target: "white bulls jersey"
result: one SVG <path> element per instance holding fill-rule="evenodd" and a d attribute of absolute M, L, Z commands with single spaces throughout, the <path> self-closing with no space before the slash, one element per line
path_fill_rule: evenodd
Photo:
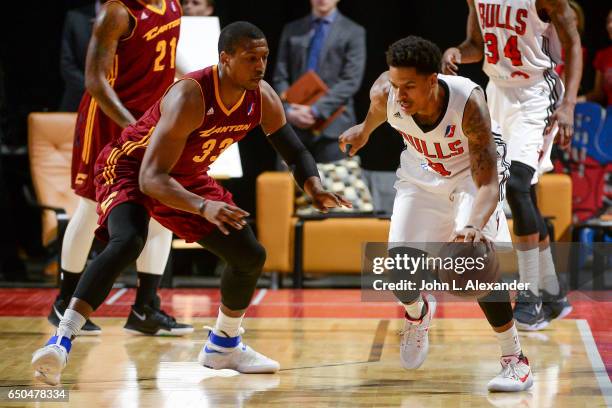
<path fill-rule="evenodd" d="M 462 129 L 462 122 L 466 103 L 472 92 L 478 85 L 464 77 L 438 74 L 439 85 L 446 89 L 445 107 L 437 123 L 426 129 L 419 127 L 410 115 L 404 113 L 396 99 L 396 92 L 390 90 L 387 102 L 387 122 L 402 135 L 406 147 L 400 157 L 400 166 L 397 171 L 396 194 L 388 239 L 391 247 L 396 243 L 417 242 L 444 242 L 468 223 L 478 190 L 470 172 L 470 156 L 468 140 Z M 496 242 L 511 242 L 501 203 L 503 198 L 505 182 L 509 177 L 509 164 L 505 159 L 507 146 L 502 140 L 497 124 L 492 123 L 493 135 L 496 143 L 498 175 L 500 186 L 500 202 L 483 229 L 485 236 Z"/>
<path fill-rule="evenodd" d="M 401 154 L 400 165 L 397 174 L 400 181 L 406 180 L 434 187 L 443 184 L 448 180 L 469 171 L 470 165 L 468 141 L 462 130 L 462 121 L 465 105 L 471 93 L 478 85 L 465 77 L 438 74 L 439 84 L 446 89 L 446 106 L 437 124 L 430 129 L 423 129 L 415 122 L 411 116 L 404 113 L 396 99 L 396 91 L 390 90 L 387 103 L 387 122 L 400 133 L 404 140 L 406 148 Z"/>
<path fill-rule="evenodd" d="M 522 86 L 536 82 L 544 78 L 548 80 L 556 64 L 560 60 L 561 50 L 560 42 L 553 24 L 542 21 L 537 12 L 536 5 L 536 0 L 474 0 L 479 24 L 482 34 L 484 45 L 484 71 L 498 86 Z"/>

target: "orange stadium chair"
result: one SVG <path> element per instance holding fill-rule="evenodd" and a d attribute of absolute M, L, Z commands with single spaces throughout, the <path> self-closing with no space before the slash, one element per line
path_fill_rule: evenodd
<path fill-rule="evenodd" d="M 78 202 L 77 198 L 70 186 L 70 174 L 73 138 L 76 117 L 76 113 L 31 113 L 28 118 L 28 147 L 32 180 L 36 197 L 36 201 L 28 194 L 33 204 L 42 211 L 42 242 L 45 247 L 53 246 L 58 252 L 61 245 L 61 240 L 70 216 L 73 212 Z"/>
<path fill-rule="evenodd" d="M 267 255 L 264 271 L 268 272 L 292 275 L 294 287 L 302 287 L 303 272 L 311 275 L 338 274 L 359 274 L 361 270 L 362 252 L 363 244 L 367 242 L 387 242 L 390 220 L 373 216 L 366 218 L 330 218 L 319 220 L 298 219 L 294 211 L 295 184 L 290 173 L 282 172 L 264 172 L 257 179 L 256 202 L 257 206 L 256 223 L 259 240 L 266 249 Z M 543 216 L 548 217 L 554 231 L 553 241 L 569 241 L 571 236 L 571 202 L 572 186 L 570 177 L 563 174 L 546 174 L 541 177 L 537 192 L 540 206 Z M 511 272 L 515 264 L 508 262 L 501 272 Z M 512 220 L 508 220 L 510 229 L 512 232 Z"/>
<path fill-rule="evenodd" d="M 42 244 L 54 253 L 60 254 L 62 239 L 68 222 L 78 203 L 78 197 L 71 188 L 71 163 L 74 129 L 76 121 L 76 113 L 47 113 L 38 112 L 29 114 L 28 121 L 28 146 L 32 180 L 35 192 L 35 199 L 27 189 L 25 195 L 31 205 L 40 209 L 42 214 Z M 187 244 L 184 240 L 174 239 L 172 243 L 173 251 L 188 249 L 202 249 L 196 244 Z M 172 286 L 171 267 L 164 275 L 161 287 Z"/>

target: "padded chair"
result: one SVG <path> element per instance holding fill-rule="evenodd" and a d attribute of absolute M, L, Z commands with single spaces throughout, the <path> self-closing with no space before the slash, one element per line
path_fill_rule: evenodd
<path fill-rule="evenodd" d="M 612 118 L 608 117 L 606 121 L 606 111 L 599 104 L 590 102 L 576 104 L 574 117 L 575 121 L 574 132 L 572 143 L 572 159 L 576 162 L 580 163 L 584 162 L 586 156 L 590 156 L 598 162 L 604 165 L 612 160 L 612 152 L 606 149 L 610 146 L 609 135 L 604 130 L 607 124 L 608 128 L 612 125 Z"/>
<path fill-rule="evenodd" d="M 32 180 L 35 192 L 35 198 L 26 190 L 26 196 L 32 205 L 40 209 L 42 213 L 42 242 L 45 247 L 51 248 L 53 252 L 59 254 L 64 233 L 68 223 L 78 203 L 78 197 L 71 188 L 71 164 L 74 130 L 76 119 L 76 113 L 31 113 L 28 118 L 28 146 Z M 172 250 L 195 249 L 202 249 L 196 244 L 187 244 L 183 239 L 174 239 L 172 243 Z M 161 287 L 172 287 L 172 273 L 171 268 L 165 273 Z"/>
<path fill-rule="evenodd" d="M 76 113 L 31 113 L 28 118 L 28 146 L 32 181 L 36 196 L 35 205 L 42 210 L 42 240 L 44 247 L 53 244 L 61 245 L 61 240 L 69 219 L 76 207 L 78 198 L 71 189 L 70 174 L 73 140 Z"/>
<path fill-rule="evenodd" d="M 256 203 L 257 207 L 256 222 L 259 240 L 268 252 L 263 271 L 294 275 L 294 287 L 301 287 L 301 271 L 311 274 L 359 274 L 361 270 L 363 244 L 367 242 L 387 242 L 390 220 L 377 218 L 373 216 L 368 218 L 346 218 L 298 219 L 294 213 L 295 185 L 291 174 L 283 172 L 264 172 L 257 178 Z M 571 180 L 568 175 L 556 174 L 546 174 L 541 179 L 538 189 L 539 202 L 543 215 L 551 217 L 554 228 L 555 240 L 569 240 L 571 223 Z"/>

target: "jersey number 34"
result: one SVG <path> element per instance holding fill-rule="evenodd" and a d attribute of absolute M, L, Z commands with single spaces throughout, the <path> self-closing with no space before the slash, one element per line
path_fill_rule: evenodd
<path fill-rule="evenodd" d="M 498 37 L 493 33 L 484 33 L 485 53 L 488 63 L 496 65 L 500 58 L 498 44 Z M 503 49 L 504 55 L 507 58 L 511 60 L 513 66 L 522 66 L 522 56 L 518 47 L 518 40 L 516 35 L 514 35 L 509 37 Z"/>

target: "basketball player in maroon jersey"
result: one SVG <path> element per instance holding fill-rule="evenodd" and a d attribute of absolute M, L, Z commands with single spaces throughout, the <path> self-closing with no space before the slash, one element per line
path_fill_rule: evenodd
<path fill-rule="evenodd" d="M 80 198 L 78 206 L 68 226 L 62 245 L 60 294 L 52 306 L 48 320 L 57 327 L 78 283 L 85 265 L 97 225 L 94 178 L 94 166 L 97 156 L 105 145 L 119 138 L 122 129 L 136 121 L 148 107 L 155 103 L 175 78 L 175 50 L 179 35 L 181 11 L 178 0 L 155 0 L 146 2 L 135 0 L 110 0 L 103 5 L 96 19 L 87 55 L 85 79 L 87 89 L 79 106 L 72 159 L 72 187 Z M 147 334 L 166 334 L 179 335 L 192 332 L 193 327 L 181 324 L 161 310 L 156 292 L 168 257 L 172 236 L 171 232 L 152 219 L 147 245 L 136 262 L 138 274 L 138 287 L 136 300 L 125 327 L 128 332 Z M 100 328 L 88 320 L 79 334 L 100 334 Z"/>
<path fill-rule="evenodd" d="M 279 369 L 279 364 L 243 344 L 241 323 L 265 261 L 265 252 L 244 220 L 248 214 L 233 203 L 232 195 L 207 174 L 208 168 L 224 150 L 247 135 L 254 127 L 261 125 L 270 142 L 292 169 L 296 181 L 312 199 L 314 206 L 321 211 L 334 207 L 352 205 L 342 197 L 323 190 L 314 160 L 287 123 L 280 98 L 263 79 L 269 52 L 264 33 L 248 22 L 236 22 L 222 29 L 219 40 L 219 64 L 189 74 L 169 88 L 164 97 L 156 103 L 134 124 L 127 127 L 119 139 L 105 148 L 96 162 L 96 181 L 100 220 L 99 235 L 108 237 L 109 243 L 104 251 L 87 267 L 56 333 L 45 346 L 34 353 L 32 361 L 37 377 L 50 384 L 58 384 L 71 347 L 71 341 L 91 314 L 107 296 L 118 273 L 138 256 L 146 240 L 149 217 L 153 217 L 183 239 L 197 242 L 224 260 L 228 266 L 221 278 L 221 305 L 216 323 L 199 355 L 200 365 L 216 369 L 229 368 L 244 373 L 273 373 Z"/>

